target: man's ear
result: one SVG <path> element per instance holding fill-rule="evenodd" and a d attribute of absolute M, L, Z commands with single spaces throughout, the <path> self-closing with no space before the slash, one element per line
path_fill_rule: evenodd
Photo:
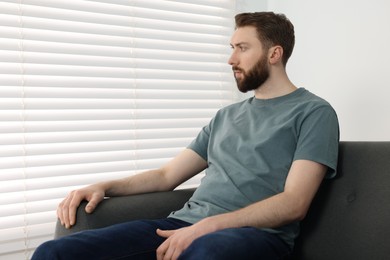
<path fill-rule="evenodd" d="M 271 65 L 273 65 L 279 62 L 282 62 L 283 52 L 283 48 L 281 46 L 277 45 L 272 47 L 269 49 L 269 61 Z"/>

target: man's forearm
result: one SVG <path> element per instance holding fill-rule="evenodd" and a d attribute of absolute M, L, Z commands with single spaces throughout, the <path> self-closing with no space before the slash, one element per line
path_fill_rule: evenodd
<path fill-rule="evenodd" d="M 169 162 L 158 169 L 146 171 L 140 174 L 121 179 L 98 184 L 98 185 L 102 185 L 106 196 L 119 196 L 137 194 L 150 192 L 165 191 L 172 190 L 185 181 L 189 179 L 203 170 L 207 167 L 207 162 L 195 152 L 189 149 L 185 149 Z"/>
<path fill-rule="evenodd" d="M 210 226 L 213 231 L 229 228 L 235 228 L 247 226 L 262 228 L 272 228 L 281 226 L 301 219 L 301 215 L 299 210 L 295 209 L 294 204 L 287 198 L 286 194 L 279 194 L 259 202 L 257 202 L 246 207 L 233 212 L 218 215 L 207 218 L 201 221 Z"/>
<path fill-rule="evenodd" d="M 121 196 L 151 192 L 168 190 L 169 188 L 166 184 L 166 182 L 162 173 L 162 170 L 156 169 L 157 170 L 152 170 L 121 179 L 104 182 L 96 184 L 103 188 L 105 192 L 105 196 L 110 197 Z"/>

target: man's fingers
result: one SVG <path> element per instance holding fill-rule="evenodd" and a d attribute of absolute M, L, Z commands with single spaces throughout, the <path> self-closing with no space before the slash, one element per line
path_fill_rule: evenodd
<path fill-rule="evenodd" d="M 69 217 L 69 225 L 68 229 L 69 228 L 75 224 L 76 220 L 77 207 L 71 206 L 70 206 L 68 210 L 69 214 L 68 219 Z"/>
<path fill-rule="evenodd" d="M 57 216 L 61 223 L 61 225 L 64 225 L 64 221 L 63 219 L 61 206 L 59 205 L 57 208 Z"/>
<path fill-rule="evenodd" d="M 60 220 L 62 225 L 63 225 L 67 228 L 69 228 L 70 225 L 68 212 L 69 196 L 67 196 L 59 205 L 57 209 L 57 215 Z"/>
<path fill-rule="evenodd" d="M 94 193 L 90 199 L 88 203 L 85 208 L 85 211 L 88 213 L 92 213 L 95 209 L 98 204 L 99 204 L 102 199 L 100 195 L 101 194 L 98 194 Z"/>
<path fill-rule="evenodd" d="M 156 231 L 159 236 L 166 238 L 170 237 L 175 231 L 176 230 L 165 230 L 157 229 Z"/>
<path fill-rule="evenodd" d="M 175 239 L 171 236 L 175 234 L 177 230 L 165 230 L 157 229 L 156 232 L 159 236 L 166 238 L 167 238 L 160 246 L 157 250 L 156 252 L 157 258 L 158 260 L 173 259 L 177 259 L 181 253 L 182 251 L 178 245 L 175 241 Z"/>
<path fill-rule="evenodd" d="M 163 260 L 166 252 L 168 248 L 169 244 L 169 241 L 166 241 L 164 242 L 157 248 L 156 253 L 156 259 L 159 260 Z M 157 232 L 158 234 L 158 229 Z"/>
<path fill-rule="evenodd" d="M 170 252 L 169 253 L 170 247 L 170 241 L 169 237 L 175 232 L 170 230 L 165 230 L 157 229 L 156 232 L 159 236 L 166 238 L 168 238 L 157 248 L 156 252 L 157 260 L 170 259 Z M 168 256 L 169 258 L 167 258 Z"/>
<path fill-rule="evenodd" d="M 162 259 L 165 260 L 171 260 L 176 258 L 173 258 L 173 254 L 175 250 L 176 249 L 171 246 L 169 246 L 165 252 Z"/>
<path fill-rule="evenodd" d="M 86 213 L 92 213 L 96 207 L 96 204 L 92 202 L 90 202 L 86 205 L 85 209 Z"/>
<path fill-rule="evenodd" d="M 69 220 L 69 228 L 75 224 L 76 222 L 76 217 L 77 209 L 79 206 L 84 197 L 79 191 L 74 191 L 70 193 L 72 194 L 69 200 L 68 207 L 68 208 L 63 209 L 67 211 Z"/>
<path fill-rule="evenodd" d="M 57 209 L 57 215 L 61 222 L 66 228 L 70 228 L 71 226 L 75 225 L 76 221 L 77 210 L 80 205 L 81 201 L 85 200 L 89 201 L 85 209 L 86 212 L 89 213 L 93 212 L 96 207 L 100 202 L 100 201 L 104 199 L 104 190 L 98 187 L 92 185 L 82 189 L 72 191 L 68 195 L 59 205 Z"/>
<path fill-rule="evenodd" d="M 77 207 L 78 207 L 80 203 L 80 199 L 75 196 L 75 191 L 73 191 L 60 203 L 57 210 L 57 214 L 61 222 L 61 224 L 68 228 L 75 224 L 76 220 L 76 215 Z"/>

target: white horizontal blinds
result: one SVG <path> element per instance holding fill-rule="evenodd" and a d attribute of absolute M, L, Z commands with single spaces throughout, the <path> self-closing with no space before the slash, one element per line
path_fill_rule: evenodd
<path fill-rule="evenodd" d="M 13 0 L 0 2 L 0 228 L 0 259 L 28 259 L 36 246 L 52 237 L 55 220 L 55 209 L 60 200 L 72 189 L 98 181 L 127 176 L 136 172 L 160 166 L 185 147 L 220 108 L 235 100 L 235 91 L 230 68 L 226 63 L 229 55 L 229 39 L 233 26 L 234 2 L 229 0 L 211 1 L 157 1 L 153 0 L 127 1 L 88 1 Z"/>

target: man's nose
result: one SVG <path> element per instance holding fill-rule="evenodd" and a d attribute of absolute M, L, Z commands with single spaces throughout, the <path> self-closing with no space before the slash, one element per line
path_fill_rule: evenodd
<path fill-rule="evenodd" d="M 237 58 L 234 52 L 233 52 L 230 57 L 228 61 L 228 64 L 231 65 L 237 65 Z"/>

